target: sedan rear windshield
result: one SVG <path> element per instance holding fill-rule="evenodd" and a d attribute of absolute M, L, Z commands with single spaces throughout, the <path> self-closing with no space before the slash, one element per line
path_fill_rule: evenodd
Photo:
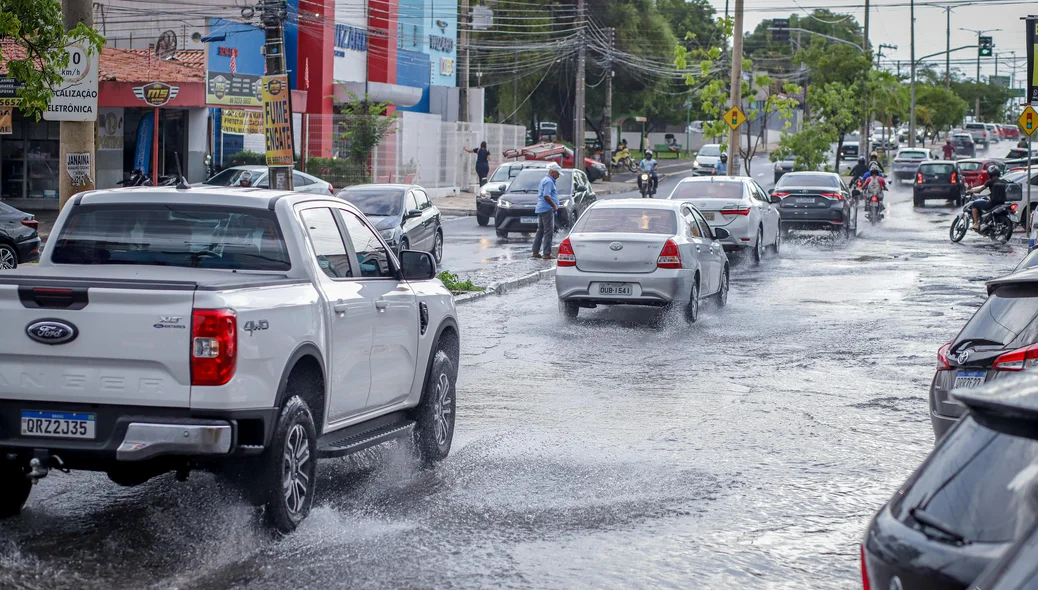
<path fill-rule="evenodd" d="M 918 151 L 905 151 L 898 154 L 895 158 L 901 159 L 918 160 L 922 160 L 926 158 L 926 152 Z"/>
<path fill-rule="evenodd" d="M 795 187 L 818 188 L 841 188 L 838 179 L 835 175 L 828 174 L 806 173 L 793 173 L 782 176 L 776 184 L 775 188 Z"/>
<path fill-rule="evenodd" d="M 742 182 L 720 181 L 694 181 L 679 183 L 670 198 L 674 200 L 681 200 L 706 198 L 741 200 L 743 194 L 744 186 Z"/>
<path fill-rule="evenodd" d="M 919 172 L 923 174 L 949 174 L 953 172 L 955 168 L 955 164 L 945 163 L 929 163 L 920 165 Z"/>
<path fill-rule="evenodd" d="M 960 169 L 966 171 L 975 171 L 981 169 L 981 162 L 960 162 L 959 165 Z"/>
<path fill-rule="evenodd" d="M 985 125 L 980 123 L 968 123 L 963 127 L 966 129 L 976 129 L 981 130 L 985 129 Z"/>
<path fill-rule="evenodd" d="M 121 204 L 117 205 L 81 205 L 73 208 L 58 237 L 52 256 L 52 262 L 59 264 L 95 264 L 148 265 L 218 269 L 275 271 L 287 271 L 291 267 L 284 239 L 275 214 L 265 209 L 239 208 L 204 205 Z"/>
<path fill-rule="evenodd" d="M 1006 286 L 1000 288 L 993 293 L 964 327 L 954 342 L 953 351 L 966 341 L 971 341 L 981 345 L 1004 347 L 1018 340 L 1023 344 L 1030 344 L 1038 340 L 1038 335 L 1033 324 L 1038 316 L 1038 288 L 1030 286 Z"/>
<path fill-rule="evenodd" d="M 1016 539 L 1036 521 L 1035 482 L 1034 466 L 1038 459 L 1038 442 L 995 432 L 979 425 L 969 416 L 938 447 L 905 487 L 905 491 L 896 495 L 890 507 L 898 520 L 930 532 L 924 523 L 929 516 L 945 525 L 952 531 L 932 531 L 938 535 L 952 533 L 960 535 L 968 542 L 1007 542 Z M 912 515 L 912 509 L 923 510 L 918 519 Z"/>
<path fill-rule="evenodd" d="M 677 231 L 676 213 L 672 210 L 651 208 L 601 207 L 595 207 L 590 209 L 583 215 L 574 228 L 573 233 L 630 233 L 676 235 Z"/>

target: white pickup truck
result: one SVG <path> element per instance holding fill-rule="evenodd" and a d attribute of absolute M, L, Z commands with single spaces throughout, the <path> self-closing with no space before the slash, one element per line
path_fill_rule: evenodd
<path fill-rule="evenodd" d="M 429 253 L 405 251 L 397 258 L 355 206 L 332 197 L 255 189 L 141 187 L 79 194 L 62 209 L 37 268 L 0 273 L 0 517 L 19 513 L 34 483 L 53 469 L 103 471 L 117 484 L 134 485 L 171 470 L 182 480 L 193 469 L 213 470 L 240 484 L 278 532 L 291 532 L 307 514 L 314 500 L 315 459 L 342 456 L 401 436 L 412 437 L 419 461 L 430 464 L 447 456 L 453 438 L 460 337 L 453 297 L 435 277 L 435 263 Z"/>

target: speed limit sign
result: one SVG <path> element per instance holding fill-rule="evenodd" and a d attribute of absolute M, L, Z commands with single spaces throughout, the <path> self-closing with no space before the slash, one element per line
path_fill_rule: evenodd
<path fill-rule="evenodd" d="M 59 85 L 52 87 L 54 94 L 46 110 L 43 114 L 43 118 L 50 121 L 93 121 L 97 119 L 99 53 L 96 49 L 89 52 L 86 43 L 77 41 L 65 46 L 68 53 L 68 63 L 62 70 L 63 81 Z"/>

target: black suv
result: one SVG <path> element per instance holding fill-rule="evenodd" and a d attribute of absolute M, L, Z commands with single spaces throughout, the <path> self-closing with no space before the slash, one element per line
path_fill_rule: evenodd
<path fill-rule="evenodd" d="M 940 439 L 966 411 L 961 404 L 949 398 L 949 392 L 953 389 L 963 390 L 972 388 L 994 379 L 1038 365 L 1038 287 L 1038 268 L 1011 274 L 989 282 L 987 286 L 989 297 L 953 340 L 942 346 L 938 352 L 937 370 L 931 384 L 929 394 L 930 416 L 936 439 Z"/>
<path fill-rule="evenodd" d="M 913 186 L 913 204 L 918 207 L 924 205 L 927 199 L 939 199 L 954 202 L 956 206 L 962 206 L 967 188 L 965 180 L 957 165 L 953 162 L 947 161 L 932 161 L 921 164 L 916 173 Z"/>
<path fill-rule="evenodd" d="M 498 204 L 495 216 L 496 233 L 499 238 L 507 238 L 510 232 L 532 233 L 536 231 L 538 224 L 535 209 L 537 203 L 540 183 L 547 174 L 545 167 L 538 169 L 525 169 L 518 174 L 498 200 Z M 557 228 L 569 228 L 583 212 L 595 202 L 596 195 L 587 177 L 583 171 L 564 169 L 556 182 L 559 204 L 559 211 L 556 223 Z"/>

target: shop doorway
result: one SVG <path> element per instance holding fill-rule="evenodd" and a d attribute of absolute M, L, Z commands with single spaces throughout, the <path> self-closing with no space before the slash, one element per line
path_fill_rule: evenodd
<path fill-rule="evenodd" d="M 158 154 L 158 176 L 172 176 L 177 174 L 176 154 L 179 154 L 181 170 L 186 175 L 187 170 L 188 126 L 189 121 L 187 109 L 162 108 L 127 108 L 125 113 L 123 167 L 125 179 L 138 165 L 138 142 L 143 139 L 146 143 L 141 147 L 145 171 L 151 176 L 152 151 L 154 144 L 151 129 L 141 129 L 142 125 L 153 125 L 152 115 L 157 111 L 159 115 Z"/>

